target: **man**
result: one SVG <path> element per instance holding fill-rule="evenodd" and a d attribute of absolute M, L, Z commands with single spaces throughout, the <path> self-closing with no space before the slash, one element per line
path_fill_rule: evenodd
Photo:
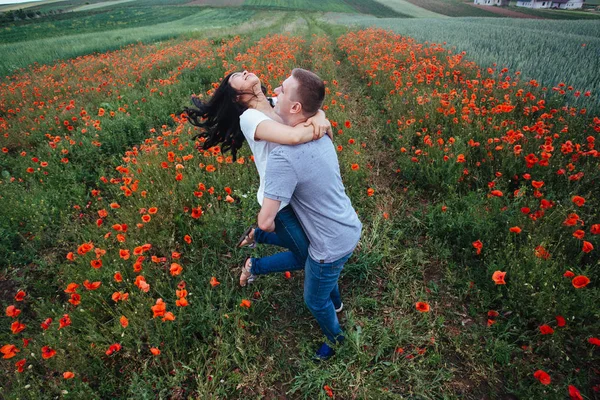
<path fill-rule="evenodd" d="M 310 242 L 305 269 L 304 300 L 329 342 L 334 345 L 341 343 L 344 339 L 333 303 L 341 304 L 338 282 L 340 273 L 359 241 L 362 226 L 345 191 L 341 178 L 337 156 L 333 143 L 328 136 L 318 140 L 295 146 L 281 145 L 271 151 L 267 164 L 264 200 L 258 218 L 258 225 L 263 231 L 272 232 L 275 228 L 275 219 L 281 202 L 290 202 Z M 297 68 L 275 91 L 278 101 L 274 109 L 286 125 L 294 126 L 304 122 L 322 106 L 325 90 L 323 81 L 312 72 Z M 336 351 L 325 341 L 314 356 L 317 360 L 329 359 Z"/>

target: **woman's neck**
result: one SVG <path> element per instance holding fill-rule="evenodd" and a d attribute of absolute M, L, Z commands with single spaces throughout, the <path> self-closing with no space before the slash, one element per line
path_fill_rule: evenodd
<path fill-rule="evenodd" d="M 265 95 L 261 92 L 259 93 L 261 94 L 256 94 L 250 102 L 249 101 L 248 108 L 250 108 L 255 109 L 262 112 L 270 111 L 273 109 L 272 108 L 268 100 Z"/>

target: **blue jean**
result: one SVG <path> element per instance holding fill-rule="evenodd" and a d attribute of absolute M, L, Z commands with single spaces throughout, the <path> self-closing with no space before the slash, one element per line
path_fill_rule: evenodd
<path fill-rule="evenodd" d="M 275 245 L 289 249 L 289 251 L 278 253 L 271 256 L 260 258 L 252 258 L 251 274 L 258 275 L 304 269 L 308 258 L 308 253 L 309 241 L 292 207 L 288 205 L 279 211 L 275 219 L 275 232 L 266 232 L 257 227 L 254 232 L 254 240 L 258 243 Z M 338 290 L 333 294 L 332 300 L 335 308 L 339 308 L 342 302 Z"/>
<path fill-rule="evenodd" d="M 303 269 L 308 255 L 309 242 L 296 215 L 291 206 L 288 205 L 279 211 L 275 219 L 275 232 L 266 232 L 257 227 L 254 232 L 254 239 L 256 243 L 269 244 L 289 249 L 289 251 L 278 253 L 271 256 L 260 258 L 252 258 L 251 274 L 257 275 Z"/>
<path fill-rule="evenodd" d="M 342 331 L 335 310 L 336 305 L 341 303 L 338 282 L 339 276 L 345 263 L 351 257 L 351 253 L 331 263 L 321 263 L 308 257 L 306 261 L 305 268 L 304 300 L 307 306 L 317 321 L 322 331 L 330 342 L 334 343 L 339 343 L 343 338 Z"/>

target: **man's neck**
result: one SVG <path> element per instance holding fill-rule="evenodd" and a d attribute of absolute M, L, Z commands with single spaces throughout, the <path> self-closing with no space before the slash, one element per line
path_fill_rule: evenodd
<path fill-rule="evenodd" d="M 291 114 L 285 117 L 280 115 L 280 116 L 286 125 L 291 126 L 295 126 L 305 122 L 308 118 L 301 113 L 302 114 Z"/>

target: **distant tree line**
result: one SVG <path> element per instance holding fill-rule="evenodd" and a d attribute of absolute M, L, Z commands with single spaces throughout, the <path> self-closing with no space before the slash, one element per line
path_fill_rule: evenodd
<path fill-rule="evenodd" d="M 14 22 L 27 20 L 60 14 L 61 14 L 65 11 L 61 9 L 52 9 L 47 12 L 43 12 L 39 10 L 18 9 L 5 12 L 0 12 L 0 23 Z"/>

